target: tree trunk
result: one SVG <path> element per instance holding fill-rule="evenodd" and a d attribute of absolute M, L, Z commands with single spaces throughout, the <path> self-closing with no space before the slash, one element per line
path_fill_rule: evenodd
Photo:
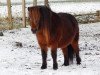
<path fill-rule="evenodd" d="M 48 0 L 45 0 L 45 4 L 48 8 L 49 7 L 49 3 Z"/>
<path fill-rule="evenodd" d="M 37 0 L 33 0 L 33 6 L 36 6 L 37 4 Z"/>

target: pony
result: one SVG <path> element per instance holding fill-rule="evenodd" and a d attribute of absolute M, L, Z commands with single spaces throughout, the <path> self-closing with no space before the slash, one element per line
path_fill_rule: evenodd
<path fill-rule="evenodd" d="M 35 33 L 38 41 L 38 43 L 41 49 L 42 60 L 42 64 L 41 69 L 46 69 L 47 67 L 47 55 L 48 47 L 51 48 L 51 54 L 53 61 L 53 68 L 54 70 L 58 69 L 57 56 L 57 48 L 61 48 L 62 52 L 63 52 L 64 60 L 64 64 L 62 65 L 67 66 L 69 65 L 69 61 L 70 59 L 73 60 L 73 55 L 77 56 L 76 57 L 77 64 L 81 64 L 81 59 L 79 53 L 79 47 L 78 43 L 79 39 L 79 30 L 78 23 L 74 16 L 70 15 L 72 14 L 64 13 L 56 13 L 52 11 L 49 7 L 45 6 L 31 6 L 33 7 L 28 7 L 29 23 L 30 21 L 31 30 L 34 35 Z"/>

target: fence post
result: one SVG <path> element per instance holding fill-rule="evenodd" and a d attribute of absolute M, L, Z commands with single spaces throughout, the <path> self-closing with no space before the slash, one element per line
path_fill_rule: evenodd
<path fill-rule="evenodd" d="M 8 17 L 10 26 L 9 29 L 13 29 L 13 25 L 12 18 L 11 5 L 11 0 L 7 0 L 7 4 L 8 12 Z"/>
<path fill-rule="evenodd" d="M 23 20 L 23 27 L 26 27 L 26 16 L 25 7 L 26 9 L 25 4 L 25 0 L 22 0 L 22 8 Z"/>
<path fill-rule="evenodd" d="M 33 0 L 33 6 L 36 6 L 37 4 L 37 0 Z"/>
<path fill-rule="evenodd" d="M 49 3 L 48 0 L 45 0 L 45 4 L 48 8 L 49 7 Z"/>
<path fill-rule="evenodd" d="M 97 21 L 100 21 L 100 11 L 96 11 Z"/>

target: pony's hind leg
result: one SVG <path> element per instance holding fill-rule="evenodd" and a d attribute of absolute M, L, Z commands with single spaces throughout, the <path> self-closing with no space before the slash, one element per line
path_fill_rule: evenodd
<path fill-rule="evenodd" d="M 68 58 L 73 64 L 73 60 L 74 50 L 71 44 L 70 44 L 67 46 L 68 50 Z"/>
<path fill-rule="evenodd" d="M 68 48 L 66 47 L 64 48 L 62 48 L 62 50 L 64 57 L 64 64 L 62 65 L 67 66 L 69 65 L 69 63 L 68 52 Z"/>
<path fill-rule="evenodd" d="M 42 60 L 42 64 L 41 69 L 46 69 L 47 67 L 47 60 L 46 62 L 47 56 L 47 47 L 43 47 L 41 48 Z"/>
<path fill-rule="evenodd" d="M 79 38 L 79 34 L 77 34 L 71 45 L 72 45 L 73 48 L 76 55 L 76 58 L 77 64 L 81 64 L 81 59 L 79 55 L 79 47 L 78 42 Z"/>
<path fill-rule="evenodd" d="M 53 68 L 54 70 L 58 69 L 57 58 L 57 48 L 52 48 L 51 51 L 51 55 L 53 59 Z"/>

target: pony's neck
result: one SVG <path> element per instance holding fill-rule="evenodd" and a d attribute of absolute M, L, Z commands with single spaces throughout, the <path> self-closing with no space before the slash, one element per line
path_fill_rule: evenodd
<path fill-rule="evenodd" d="M 49 36 L 52 37 L 54 37 L 56 33 L 56 31 L 58 27 L 59 26 L 61 21 L 59 16 L 56 14 L 58 13 L 52 12 L 52 14 L 50 18 L 50 21 L 49 26 L 45 25 L 46 29 L 47 28 Z"/>

